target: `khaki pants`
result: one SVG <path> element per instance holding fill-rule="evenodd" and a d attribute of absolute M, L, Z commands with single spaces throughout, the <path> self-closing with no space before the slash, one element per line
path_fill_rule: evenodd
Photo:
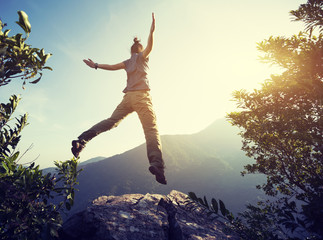
<path fill-rule="evenodd" d="M 118 126 L 118 125 L 126 116 L 135 111 L 137 113 L 142 125 L 144 132 L 146 140 L 147 154 L 150 164 L 153 165 L 164 168 L 164 164 L 162 156 L 161 147 L 161 143 L 159 134 L 156 123 L 156 117 L 154 112 L 150 94 L 149 91 L 133 91 L 125 93 L 125 94 L 121 103 L 117 107 L 113 113 L 110 118 L 104 120 L 95 125 L 91 128 L 80 135 L 79 139 L 87 142 L 97 135 Z"/>

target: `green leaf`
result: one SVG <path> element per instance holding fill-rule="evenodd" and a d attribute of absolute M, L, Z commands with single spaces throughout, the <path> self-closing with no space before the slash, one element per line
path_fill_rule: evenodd
<path fill-rule="evenodd" d="M 43 69 L 47 69 L 52 71 L 54 70 L 50 67 L 46 66 L 44 67 L 43 68 Z"/>
<path fill-rule="evenodd" d="M 65 202 L 65 206 L 67 210 L 70 210 L 71 208 L 71 204 L 69 202 Z"/>
<path fill-rule="evenodd" d="M 188 195 L 192 200 L 197 201 L 198 201 L 198 199 L 195 193 L 193 192 L 189 192 Z"/>
<path fill-rule="evenodd" d="M 46 63 L 48 59 L 52 54 L 46 54 L 44 58 L 42 59 L 42 63 L 45 64 Z"/>
<path fill-rule="evenodd" d="M 227 212 L 227 211 L 223 202 L 224 201 L 219 200 L 220 210 L 222 215 L 225 216 L 226 216 Z"/>
<path fill-rule="evenodd" d="M 18 45 L 21 40 L 22 36 L 22 34 L 18 33 L 20 34 L 16 34 L 15 37 L 14 35 L 15 39 L 18 43 Z"/>
<path fill-rule="evenodd" d="M 30 163 L 32 164 L 28 167 L 31 169 L 34 167 L 35 163 L 34 161 L 33 163 Z"/>
<path fill-rule="evenodd" d="M 38 73 L 40 74 L 40 77 L 35 80 L 30 82 L 30 83 L 35 84 L 39 82 L 42 76 L 42 73 Z"/>
<path fill-rule="evenodd" d="M 68 194 L 66 198 L 68 199 L 72 199 L 72 194 L 70 194 L 72 193 Z"/>
<path fill-rule="evenodd" d="M 198 198 L 198 202 L 202 205 L 204 205 L 204 203 L 202 199 L 203 198 Z"/>
<path fill-rule="evenodd" d="M 4 36 L 8 36 L 8 33 L 12 30 L 8 29 L 4 32 Z"/>
<path fill-rule="evenodd" d="M 27 35 L 31 32 L 31 25 L 28 19 L 28 15 L 23 11 L 19 11 L 17 12 L 19 16 L 19 22 L 16 22 L 25 32 Z"/>
<path fill-rule="evenodd" d="M 207 200 L 205 196 L 204 197 L 204 206 L 208 209 L 209 209 L 209 205 Z"/>
<path fill-rule="evenodd" d="M 217 202 L 213 197 L 211 201 L 212 207 L 213 209 L 216 214 L 218 213 L 218 203 Z"/>
<path fill-rule="evenodd" d="M 2 166 L 8 174 L 9 170 L 9 169 L 6 163 L 7 162 L 2 162 Z"/>
<path fill-rule="evenodd" d="M 18 160 L 17 159 L 19 155 L 19 152 L 17 152 L 11 157 L 12 161 Z"/>

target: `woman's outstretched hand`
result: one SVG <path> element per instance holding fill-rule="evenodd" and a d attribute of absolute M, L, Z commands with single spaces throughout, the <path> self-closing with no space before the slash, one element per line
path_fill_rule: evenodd
<path fill-rule="evenodd" d="M 85 60 L 87 59 L 83 59 L 83 62 L 89 66 L 89 67 L 94 68 L 95 68 L 95 64 L 91 59 Z"/>
<path fill-rule="evenodd" d="M 151 27 L 150 32 L 153 33 L 155 29 L 155 16 L 153 12 L 152 14 L 152 23 Z"/>

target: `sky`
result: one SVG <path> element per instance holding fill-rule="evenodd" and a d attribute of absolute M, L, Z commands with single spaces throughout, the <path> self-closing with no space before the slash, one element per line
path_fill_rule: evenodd
<path fill-rule="evenodd" d="M 26 152 L 20 160 L 20 164 L 34 161 L 42 168 L 54 166 L 54 161 L 63 161 L 71 158 L 71 141 L 93 125 L 110 116 L 123 97 L 122 91 L 126 84 L 126 74 L 125 70 L 113 71 L 97 70 L 87 67 L 82 60 L 89 58 L 98 63 L 115 64 L 130 58 L 130 48 L 136 35 L 146 45 L 151 23 L 151 13 L 155 12 L 156 24 L 154 47 L 150 55 L 149 66 L 149 79 L 160 135 L 189 134 L 199 132 L 228 113 L 236 110 L 236 104 L 233 100 L 232 93 L 237 90 L 244 89 L 248 90 L 259 89 L 264 81 L 281 70 L 258 61 L 261 54 L 257 49 L 257 44 L 271 36 L 284 36 L 289 37 L 303 30 L 303 24 L 291 21 L 290 10 L 295 10 L 306 0 L 198 0 L 122 0 L 118 1 L 106 0 L 58 0 L 54 1 L 32 0 L 0 0 L 0 16 L 3 22 L 7 23 L 7 29 L 11 29 L 10 36 L 24 31 L 14 22 L 19 20 L 17 11 L 22 10 L 28 14 L 32 29 L 30 36 L 26 42 L 33 47 L 44 48 L 46 53 L 53 53 L 47 63 L 54 71 L 44 70 L 42 79 L 37 85 L 27 84 L 25 90 L 22 89 L 22 82 L 17 79 L 0 88 L 0 102 L 8 102 L 11 94 L 20 94 L 22 98 L 15 116 L 29 113 L 29 125 L 23 130 L 18 149 L 22 153 Z M 81 154 L 80 162 L 99 156 L 107 157 L 122 153 L 145 142 L 143 131 L 138 116 L 134 113 L 122 121 L 118 127 L 100 135 L 89 142 Z"/>

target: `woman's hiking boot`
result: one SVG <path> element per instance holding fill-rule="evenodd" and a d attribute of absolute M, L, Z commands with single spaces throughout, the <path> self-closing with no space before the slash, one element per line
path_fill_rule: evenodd
<path fill-rule="evenodd" d="M 164 168 L 158 167 L 154 165 L 152 165 L 149 167 L 149 171 L 154 175 L 155 175 L 156 179 L 156 181 L 160 183 L 161 184 L 162 184 L 166 185 L 167 183 L 164 173 Z"/>
<path fill-rule="evenodd" d="M 73 140 L 72 142 L 72 146 L 71 150 L 73 154 L 76 158 L 78 158 L 80 153 L 83 149 L 84 148 L 86 143 L 85 142 L 84 140 Z"/>

